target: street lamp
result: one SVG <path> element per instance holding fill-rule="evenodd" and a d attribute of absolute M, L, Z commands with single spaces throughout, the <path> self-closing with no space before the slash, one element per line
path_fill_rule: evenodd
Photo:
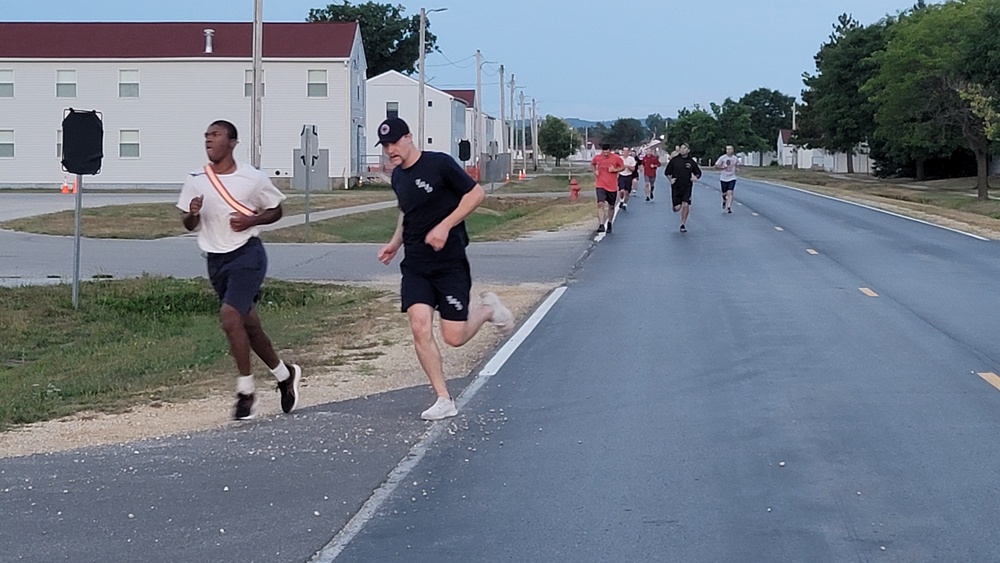
<path fill-rule="evenodd" d="M 447 10 L 447 8 L 438 8 L 427 11 L 422 7 L 420 11 L 419 42 L 419 93 L 418 102 L 419 106 L 418 117 L 418 148 L 423 149 L 425 134 L 425 78 L 425 51 L 426 15 L 429 13 L 442 12 Z"/>
<path fill-rule="evenodd" d="M 253 166 L 259 169 L 261 164 L 262 110 L 261 106 L 263 93 L 262 80 L 262 20 L 263 0 L 254 0 L 253 40 L 252 84 L 251 149 L 250 159 Z"/>

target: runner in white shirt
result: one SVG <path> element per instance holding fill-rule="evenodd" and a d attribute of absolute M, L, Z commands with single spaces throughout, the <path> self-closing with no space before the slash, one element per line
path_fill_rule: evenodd
<path fill-rule="evenodd" d="M 722 202 L 723 208 L 726 212 L 731 213 L 732 202 L 737 176 L 739 164 L 738 158 L 734 154 L 734 147 L 730 145 L 726 147 L 726 153 L 718 158 L 714 166 L 721 171 L 720 177 L 722 194 Z"/>
<path fill-rule="evenodd" d="M 189 231 L 198 230 L 198 246 L 206 253 L 209 278 L 221 302 L 220 319 L 239 373 L 237 377 L 237 397 L 233 417 L 240 420 L 255 416 L 256 399 L 250 354 L 251 348 L 268 367 L 278 382 L 283 412 L 289 413 L 297 406 L 302 369 L 297 365 L 285 363 L 278 357 L 254 307 L 267 270 L 267 257 L 258 235 L 260 225 L 270 224 L 280 219 L 283 213 L 281 203 L 285 198 L 265 174 L 249 165 L 235 162 L 232 153 L 238 142 L 237 128 L 230 122 L 221 120 L 211 123 L 205 134 L 205 145 L 209 163 L 202 170 L 191 173 L 181 189 L 177 205 L 184 213 L 181 221 Z"/>
<path fill-rule="evenodd" d="M 627 211 L 627 205 L 633 185 L 633 173 L 637 164 L 636 159 L 630 153 L 628 148 L 623 151 L 624 169 L 619 172 L 618 183 L 618 200 L 623 211 Z"/>

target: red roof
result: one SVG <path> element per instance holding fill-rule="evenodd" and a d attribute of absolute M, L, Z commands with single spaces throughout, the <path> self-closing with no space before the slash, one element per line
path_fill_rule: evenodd
<path fill-rule="evenodd" d="M 781 129 L 781 137 L 783 144 L 788 145 L 793 133 L 792 129 Z"/>
<path fill-rule="evenodd" d="M 253 23 L 236 22 L 218 23 L 176 22 L 153 23 L 0 22 L 0 58 L 187 58 L 191 57 L 252 58 Z M 358 23 L 323 23 L 263 23 L 263 56 L 287 58 L 350 58 Z M 212 54 L 205 53 L 205 29 L 214 29 Z"/>
<path fill-rule="evenodd" d="M 475 89 L 463 89 L 461 90 L 442 90 L 446 93 L 464 102 L 469 107 L 475 107 Z"/>

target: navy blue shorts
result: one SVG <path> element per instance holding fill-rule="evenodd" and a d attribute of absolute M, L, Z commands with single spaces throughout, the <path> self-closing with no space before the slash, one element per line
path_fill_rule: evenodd
<path fill-rule="evenodd" d="M 604 188 L 596 188 L 596 195 L 598 203 L 605 202 L 612 206 L 616 205 L 617 195 L 617 191 L 608 190 Z"/>
<path fill-rule="evenodd" d="M 721 181 L 721 189 L 723 193 L 734 190 L 736 184 L 736 180 L 731 180 L 729 181 Z"/>
<path fill-rule="evenodd" d="M 451 260 L 436 264 L 409 264 L 404 260 L 401 264 L 401 291 L 402 311 L 406 312 L 413 304 L 426 304 L 439 311 L 441 318 L 445 320 L 462 322 L 468 319 L 468 310 L 472 282 L 469 261 L 464 258 L 460 260 Z"/>
<path fill-rule="evenodd" d="M 248 314 L 259 299 L 261 286 L 264 280 L 267 268 L 267 257 L 263 246 L 259 238 L 253 236 L 244 246 L 227 253 L 207 253 L 207 262 L 209 279 L 216 293 L 223 304 L 228 304 L 244 315 Z"/>

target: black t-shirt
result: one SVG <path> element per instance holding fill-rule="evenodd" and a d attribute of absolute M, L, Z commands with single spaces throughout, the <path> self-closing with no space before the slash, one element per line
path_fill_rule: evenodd
<path fill-rule="evenodd" d="M 685 156 L 677 155 L 669 161 L 665 169 L 665 175 L 676 179 L 675 185 L 682 186 L 689 186 L 693 184 L 692 178 L 692 174 L 700 177 L 702 173 L 695 159 L 689 155 Z"/>
<path fill-rule="evenodd" d="M 410 168 L 396 167 L 393 171 L 391 181 L 392 187 L 397 197 L 399 209 L 403 212 L 403 241 L 406 261 L 410 264 L 434 260 L 465 259 L 465 248 L 469 241 L 464 221 L 452 228 L 444 247 L 437 252 L 425 242 L 426 235 L 457 208 L 463 196 L 473 189 L 476 183 L 451 156 L 444 153 L 424 151 L 419 158 Z"/>

